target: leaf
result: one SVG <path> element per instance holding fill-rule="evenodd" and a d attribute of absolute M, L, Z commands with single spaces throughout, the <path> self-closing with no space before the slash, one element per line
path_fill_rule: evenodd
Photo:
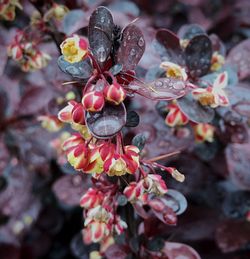
<path fill-rule="evenodd" d="M 109 71 L 114 75 L 116 75 L 120 73 L 122 71 L 123 67 L 121 64 L 117 64 L 115 65 L 112 67 L 111 67 Z"/>
<path fill-rule="evenodd" d="M 126 127 L 134 127 L 138 126 L 139 122 L 140 122 L 140 118 L 138 114 L 134 111 L 128 111 L 127 116 Z"/>
<path fill-rule="evenodd" d="M 148 241 L 146 245 L 149 250 L 152 251 L 158 251 L 162 250 L 163 246 L 164 248 L 165 243 L 164 239 L 159 237 L 155 237 L 155 238 L 148 240 L 146 241 Z"/>
<path fill-rule="evenodd" d="M 248 39 L 243 41 L 234 47 L 229 53 L 227 57 L 227 63 L 234 64 L 236 64 L 238 68 L 238 75 L 240 80 L 242 80 L 250 77 L 250 39 Z"/>
<path fill-rule="evenodd" d="M 86 14 L 80 9 L 75 9 L 77 10 L 72 10 L 64 17 L 62 27 L 63 25 L 63 31 L 66 35 L 70 35 L 74 33 L 80 29 L 88 25 L 88 21 L 86 18 Z"/>
<path fill-rule="evenodd" d="M 169 259 L 183 258 L 188 259 L 201 259 L 197 252 L 194 249 L 187 245 L 179 243 L 171 242 L 165 242 L 165 245 L 162 251 L 164 252 L 164 253 L 168 258 Z"/>
<path fill-rule="evenodd" d="M 145 50 L 145 40 L 143 35 L 141 31 L 137 26 L 133 24 L 130 24 L 123 30 L 122 35 L 122 39 L 117 55 L 117 61 L 118 63 L 123 65 L 123 70 L 134 70 L 136 66 L 139 62 Z"/>
<path fill-rule="evenodd" d="M 5 45 L 2 45 L 0 42 L 0 75 L 1 77 L 3 73 L 8 59 L 7 50 Z"/>
<path fill-rule="evenodd" d="M 160 45 L 164 47 L 166 51 L 164 59 L 166 59 L 172 62 L 175 62 L 179 64 L 179 65 L 183 65 L 183 57 L 179 39 L 177 35 L 176 35 L 172 32 L 166 29 L 161 29 L 157 31 L 156 35 L 156 39 Z M 159 49 L 159 45 L 158 48 L 156 45 L 156 50 Z"/>
<path fill-rule="evenodd" d="M 6 114 L 9 101 L 8 100 L 8 96 L 6 92 L 2 89 L 0 89 L 0 122 L 5 119 Z"/>
<path fill-rule="evenodd" d="M 188 45 L 185 49 L 185 55 L 186 65 L 189 70 L 190 75 L 193 77 L 199 77 L 204 75 L 209 72 L 211 62 L 212 52 L 212 45 L 210 39 L 205 35 L 200 35 L 193 37 L 190 41 Z"/>
<path fill-rule="evenodd" d="M 60 201 L 62 205 L 71 206 L 78 206 L 81 197 L 84 192 L 88 187 L 86 184 L 83 185 L 84 178 L 80 174 L 76 174 L 74 175 L 67 175 L 60 178 L 54 183 L 52 188 L 58 200 Z"/>
<path fill-rule="evenodd" d="M 190 91 L 190 88 L 182 81 L 176 79 L 170 78 L 161 78 L 149 83 L 144 83 L 140 81 L 134 81 L 129 85 L 129 89 L 135 92 L 136 93 L 153 100 L 170 100 L 177 99 L 183 96 Z"/>
<path fill-rule="evenodd" d="M 114 26 L 113 19 L 112 15 L 108 9 L 102 6 L 100 6 L 94 11 L 90 17 L 89 24 L 88 32 L 88 36 L 90 48 L 93 54 L 96 58 L 98 62 L 102 64 L 109 56 L 112 48 L 113 36 L 113 32 Z"/>
<path fill-rule="evenodd" d="M 192 24 L 188 25 L 183 25 L 178 32 L 178 35 L 180 39 L 185 40 L 190 40 L 194 37 L 198 35 L 206 35 L 206 34 L 204 30 L 200 25 L 196 24 Z"/>
<path fill-rule="evenodd" d="M 176 215 L 180 215 L 181 214 L 186 210 L 187 206 L 187 201 L 183 194 L 175 190 L 171 189 L 169 189 L 167 193 L 163 196 L 161 200 L 163 201 L 165 205 L 171 208 L 173 208 L 172 209 Z"/>
<path fill-rule="evenodd" d="M 87 58 L 82 61 L 74 63 L 67 62 L 64 58 L 62 54 L 58 59 L 57 63 L 58 63 L 59 68 L 65 73 L 77 78 L 86 79 L 90 77 L 92 73 L 93 68 L 92 67 L 89 58 Z"/>
<path fill-rule="evenodd" d="M 30 89 L 25 93 L 20 102 L 20 107 L 18 112 L 23 115 L 26 114 L 33 114 L 46 107 L 46 106 L 53 97 L 53 95 L 51 91 L 47 88 L 39 87 L 34 87 Z"/>
<path fill-rule="evenodd" d="M 227 164 L 230 176 L 234 183 L 239 187 L 244 190 L 250 190 L 250 170 L 249 172 L 250 164 L 250 159 L 249 161 L 250 153 L 250 143 L 245 143 L 247 144 L 231 144 L 227 146 L 226 151 L 226 156 Z"/>
<path fill-rule="evenodd" d="M 222 251 L 222 252 L 226 253 L 233 252 L 240 250 L 244 250 L 249 244 L 250 236 L 250 227 L 249 222 L 244 221 L 228 220 L 223 222 L 223 224 L 219 225 L 216 231 L 215 237 L 216 241 L 217 244 Z"/>
<path fill-rule="evenodd" d="M 146 136 L 142 133 L 138 134 L 132 139 L 132 145 L 133 145 L 139 148 L 139 149 L 141 152 L 144 147 L 146 142 Z"/>
<path fill-rule="evenodd" d="M 102 110 L 103 111 L 97 112 L 86 112 L 85 119 L 86 117 L 86 123 L 88 128 L 92 135 L 94 135 L 96 138 L 105 139 L 115 135 L 121 130 L 126 123 L 126 111 L 125 107 L 123 103 L 120 103 L 122 104 L 115 106 L 117 105 L 106 104 Z"/>
<path fill-rule="evenodd" d="M 108 259 L 115 259 L 113 258 L 120 259 L 125 259 L 127 255 L 126 251 L 124 249 L 121 245 L 115 244 L 110 245 L 107 249 L 106 249 L 104 253 L 105 253 L 105 257 Z"/>
<path fill-rule="evenodd" d="M 199 123 L 207 123 L 212 121 L 214 117 L 214 113 L 215 114 L 213 109 L 207 106 L 203 106 L 198 103 L 197 101 L 192 98 L 192 95 L 188 95 L 182 98 L 177 101 L 178 105 L 183 113 L 188 117 L 191 121 Z"/>

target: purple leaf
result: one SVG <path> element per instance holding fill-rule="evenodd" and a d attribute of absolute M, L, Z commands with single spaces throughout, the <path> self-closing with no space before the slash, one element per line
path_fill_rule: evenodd
<path fill-rule="evenodd" d="M 179 40 L 178 36 L 176 35 L 172 32 L 166 29 L 161 29 L 157 31 L 156 35 L 156 39 L 160 45 L 164 47 L 166 51 L 165 55 L 167 55 L 164 58 L 172 62 L 175 62 L 181 65 L 183 65 L 184 61 L 183 58 L 182 51 Z M 164 51 L 162 54 L 164 55 Z M 157 45 L 156 48 L 157 50 Z"/>
<path fill-rule="evenodd" d="M 5 67 L 5 66 L 7 62 L 8 58 L 7 53 L 7 47 L 4 45 L 0 44 L 0 75 L 1 77 L 4 71 Z"/>
<path fill-rule="evenodd" d="M 92 135 L 93 135 L 97 138 L 105 139 L 115 135 L 121 130 L 126 123 L 126 111 L 125 107 L 123 103 L 120 103 L 122 104 L 116 106 L 114 105 L 106 104 L 102 111 L 98 112 L 86 112 L 86 123 Z"/>
<path fill-rule="evenodd" d="M 52 91 L 47 88 L 39 87 L 34 87 L 30 89 L 25 93 L 20 102 L 20 106 L 19 113 L 22 114 L 33 114 L 46 107 L 46 106 L 53 97 Z"/>
<path fill-rule="evenodd" d="M 250 75 L 250 39 L 248 39 L 243 41 L 234 47 L 229 53 L 227 58 L 227 62 L 231 64 L 236 64 L 238 67 L 238 73 L 239 79 L 243 80 L 244 79 L 249 77 Z"/>
<path fill-rule="evenodd" d="M 175 190 L 171 189 L 168 190 L 168 191 L 161 199 L 166 206 L 170 207 L 174 211 L 176 215 L 180 215 L 181 214 L 186 210 L 187 206 L 187 201 L 183 194 Z"/>
<path fill-rule="evenodd" d="M 246 190 L 250 190 L 250 170 L 249 172 L 250 164 L 250 159 L 249 161 L 250 153 L 250 143 L 245 143 L 247 144 L 232 144 L 227 146 L 226 151 L 226 156 L 228 168 L 230 175 L 231 178 L 235 184 L 242 189 Z"/>
<path fill-rule="evenodd" d="M 114 244 L 110 246 L 105 251 L 105 255 L 107 259 L 115 259 L 113 258 L 120 259 L 125 259 L 127 255 L 126 251 L 124 249 L 121 245 L 115 244 Z"/>
<path fill-rule="evenodd" d="M 209 71 L 211 62 L 212 52 L 212 45 L 210 39 L 205 35 L 199 35 L 192 38 L 189 43 L 185 49 L 185 54 L 186 66 L 188 67 L 190 75 L 193 77 L 199 77 L 204 75 Z"/>
<path fill-rule="evenodd" d="M 183 96 L 188 92 L 190 91 L 190 88 L 182 81 L 170 78 L 161 78 L 149 83 L 144 83 L 140 81 L 134 81 L 129 85 L 129 89 L 147 98 L 154 100 L 170 100 L 177 99 Z"/>
<path fill-rule="evenodd" d="M 164 253 L 168 258 L 169 259 L 183 258 L 188 259 L 201 259 L 197 252 L 194 249 L 187 245 L 179 243 L 171 242 L 166 242 L 164 247 L 163 250 Z"/>
<path fill-rule="evenodd" d="M 180 39 L 186 40 L 190 40 L 194 37 L 198 35 L 206 35 L 205 31 L 204 30 L 200 25 L 196 24 L 192 24 L 188 25 L 183 25 L 178 32 L 178 35 Z"/>
<path fill-rule="evenodd" d="M 63 23 L 63 31 L 66 35 L 70 35 L 74 33 L 80 29 L 88 25 L 88 21 L 86 18 L 86 14 L 80 9 L 70 11 L 64 18 Z"/>
<path fill-rule="evenodd" d="M 177 101 L 179 106 L 181 110 L 191 121 L 199 123 L 206 123 L 211 122 L 214 116 L 214 110 L 211 108 L 207 106 L 203 106 L 199 104 L 196 100 L 193 99 L 191 95 L 188 95 L 182 98 Z"/>
<path fill-rule="evenodd" d="M 84 79 L 86 79 L 90 77 L 92 73 L 93 68 L 92 67 L 89 58 L 87 58 L 82 61 L 74 63 L 67 62 L 64 58 L 63 56 L 60 56 L 57 61 L 58 65 L 63 72 L 68 74 L 72 76 L 73 77 Z"/>
<path fill-rule="evenodd" d="M 134 70 L 136 66 L 140 60 L 145 50 L 145 40 L 141 31 L 137 26 L 133 24 L 129 24 L 123 31 L 122 35 L 122 39 L 117 55 L 117 63 L 118 63 L 123 65 L 123 70 Z"/>
<path fill-rule="evenodd" d="M 234 252 L 236 251 L 245 249 L 248 244 L 249 246 L 250 234 L 250 227 L 249 222 L 243 221 L 227 220 L 217 228 L 216 233 L 216 241 L 220 249 L 225 253 Z"/>
<path fill-rule="evenodd" d="M 75 175 L 67 175 L 60 178 L 54 183 L 53 188 L 52 188 L 55 194 L 58 199 L 63 205 L 72 206 L 78 206 L 80 201 L 80 199 L 85 190 L 88 188 L 87 184 L 83 185 L 83 176 L 79 174 Z M 86 178 L 85 181 L 86 183 Z"/>
<path fill-rule="evenodd" d="M 100 6 L 93 12 L 90 18 L 89 22 L 88 35 L 90 48 L 93 54 L 96 58 L 98 62 L 102 64 L 109 56 L 112 48 L 113 36 L 113 32 L 114 26 L 113 19 L 112 15 L 108 9 L 102 6 Z"/>

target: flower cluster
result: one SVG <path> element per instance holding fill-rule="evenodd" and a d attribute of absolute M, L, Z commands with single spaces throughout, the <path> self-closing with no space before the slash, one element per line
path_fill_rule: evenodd
<path fill-rule="evenodd" d="M 18 62 L 21 68 L 24 72 L 33 71 L 41 69 L 47 66 L 48 62 L 51 58 L 49 55 L 41 51 L 37 48 L 37 44 L 34 42 L 27 40 L 25 33 L 26 32 L 20 31 L 19 31 L 14 38 L 12 42 L 8 47 L 8 54 L 14 61 Z"/>
<path fill-rule="evenodd" d="M 108 191 L 104 193 L 101 189 L 89 188 L 87 192 L 83 195 L 80 201 L 80 206 L 85 208 L 85 216 L 86 214 L 84 225 L 85 226 L 84 233 L 84 238 L 87 243 L 94 242 L 98 242 L 105 241 L 108 237 L 112 237 L 114 235 L 120 235 L 127 227 L 127 225 L 116 212 L 116 201 L 114 198 L 115 193 L 112 188 L 115 186 L 105 183 L 103 187 L 107 188 L 108 186 Z"/>
<path fill-rule="evenodd" d="M 22 9 L 22 5 L 21 5 L 19 0 L 4 0 L 0 2 L 0 19 L 3 19 L 9 21 L 13 21 L 15 18 L 16 12 L 15 14 L 16 8 Z"/>

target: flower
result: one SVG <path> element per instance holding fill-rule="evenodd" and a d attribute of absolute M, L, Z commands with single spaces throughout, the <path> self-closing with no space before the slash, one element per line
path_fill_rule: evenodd
<path fill-rule="evenodd" d="M 113 232 L 117 234 L 117 235 L 121 235 L 119 234 L 123 233 L 124 229 L 128 228 L 127 227 L 127 225 L 125 221 L 123 221 L 119 215 L 116 215 L 115 219 L 113 223 Z"/>
<path fill-rule="evenodd" d="M 122 101 L 123 102 L 126 96 L 126 92 L 121 85 L 116 82 L 115 82 L 111 85 L 107 85 L 104 89 L 103 93 L 106 100 L 111 103 L 115 105 L 119 105 Z"/>
<path fill-rule="evenodd" d="M 188 77 L 186 72 L 185 69 L 178 65 L 174 63 L 167 61 L 165 61 L 160 64 L 160 67 L 166 70 L 166 76 L 169 77 L 181 80 L 186 81 Z"/>
<path fill-rule="evenodd" d="M 46 129 L 50 132 L 56 132 L 60 130 L 63 126 L 63 124 L 59 121 L 57 117 L 52 115 L 51 116 L 45 115 L 42 116 L 40 116 L 39 115 L 38 120 L 42 122 L 41 123 L 42 127 Z"/>
<path fill-rule="evenodd" d="M 213 53 L 211 61 L 211 65 L 210 70 L 213 71 L 217 71 L 224 65 L 225 61 L 224 55 L 223 57 L 222 55 L 217 52 L 219 51 L 217 51 L 213 52 Z"/>
<path fill-rule="evenodd" d="M 130 184 L 125 188 L 123 192 L 126 197 L 127 197 L 128 201 L 133 202 L 137 201 L 138 200 L 142 201 L 144 203 L 147 199 L 147 195 L 144 194 L 144 189 L 142 184 L 141 183 L 139 184 L 136 182 L 130 182 Z"/>
<path fill-rule="evenodd" d="M 99 242 L 105 238 L 110 235 L 112 224 L 111 226 L 113 219 L 113 214 L 110 212 L 105 208 L 99 205 L 89 210 L 88 211 L 85 220 L 84 225 L 86 228 L 86 230 L 90 236 L 92 242 Z"/>
<path fill-rule="evenodd" d="M 213 142 L 214 138 L 214 132 L 215 130 L 213 126 L 209 124 L 205 123 L 199 123 L 193 127 L 194 129 L 195 138 L 196 142 L 200 142 L 199 143 L 207 141 L 208 142 Z"/>
<path fill-rule="evenodd" d="M 60 47 L 65 60 L 71 63 L 79 62 L 85 58 L 87 56 L 88 52 L 88 45 L 86 39 L 82 38 L 84 37 L 79 37 L 78 35 L 74 35 L 74 36 L 68 38 L 61 43 Z"/>
<path fill-rule="evenodd" d="M 80 206 L 85 208 L 86 209 L 93 208 L 101 204 L 104 198 L 104 197 L 103 193 L 95 189 L 91 188 L 89 188 L 87 192 L 82 196 L 80 202 Z"/>
<path fill-rule="evenodd" d="M 61 5 L 54 3 L 52 7 L 45 13 L 44 18 L 45 21 L 49 21 L 52 18 L 56 19 L 57 21 L 61 21 L 69 11 L 69 10 L 65 5 Z"/>
<path fill-rule="evenodd" d="M 193 97 L 200 102 L 200 104 L 205 106 L 207 105 L 213 107 L 211 108 L 215 108 L 219 106 L 227 106 L 229 105 L 229 101 L 226 93 L 224 90 L 228 83 L 228 76 L 227 72 L 223 72 L 218 75 L 215 80 L 213 84 L 213 86 L 209 86 L 206 88 L 198 88 L 192 91 Z"/>
<path fill-rule="evenodd" d="M 98 91 L 91 91 L 89 92 L 85 93 L 82 99 L 82 103 L 85 110 L 92 112 L 96 112 L 101 111 L 105 103 L 105 101 L 102 93 Z"/>
<path fill-rule="evenodd" d="M 13 21 L 15 18 L 15 8 L 17 7 L 22 10 L 22 6 L 19 1 L 20 0 L 3 0 L 5 1 L 1 1 L 0 6 L 0 18 L 1 18 L 8 21 Z"/>
<path fill-rule="evenodd" d="M 167 188 L 165 183 L 161 176 L 156 174 L 148 174 L 145 178 L 141 180 L 144 191 L 148 192 L 149 193 L 153 193 L 157 195 L 162 195 L 166 193 L 167 193 Z"/>
<path fill-rule="evenodd" d="M 167 106 L 167 107 L 169 111 L 165 119 L 165 123 L 169 126 L 172 127 L 186 125 L 189 121 L 188 117 L 181 111 L 179 107 L 176 103 L 177 102 L 172 102 L 172 103 Z"/>
<path fill-rule="evenodd" d="M 104 163 L 104 171 L 110 176 L 119 176 L 123 175 L 127 173 L 134 174 L 137 169 L 139 166 L 139 150 L 137 147 L 133 146 L 125 146 L 124 149 L 124 154 L 121 154 L 116 152 L 111 155 Z"/>
<path fill-rule="evenodd" d="M 77 170 L 83 170 L 88 166 L 89 162 L 89 150 L 87 146 L 86 145 L 85 140 L 79 135 L 81 134 L 75 134 L 66 140 L 63 145 L 63 148 L 67 155 L 67 158 L 70 164 Z"/>

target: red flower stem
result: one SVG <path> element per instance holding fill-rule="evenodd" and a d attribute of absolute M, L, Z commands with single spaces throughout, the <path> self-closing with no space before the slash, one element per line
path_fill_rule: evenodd
<path fill-rule="evenodd" d="M 99 74 L 102 74 L 102 71 L 100 67 L 95 58 L 89 50 L 88 55 L 88 56 L 91 60 L 93 64 L 93 67 L 96 68 Z"/>

